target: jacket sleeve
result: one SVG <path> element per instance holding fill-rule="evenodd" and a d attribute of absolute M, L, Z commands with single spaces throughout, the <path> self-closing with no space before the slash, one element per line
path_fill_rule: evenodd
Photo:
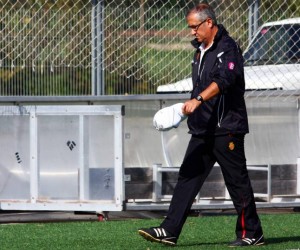
<path fill-rule="evenodd" d="M 233 85 L 238 84 L 239 81 L 237 81 L 243 74 L 243 59 L 240 48 L 238 46 L 232 39 L 229 39 L 223 43 L 220 51 L 217 55 L 217 66 L 213 72 L 212 81 L 217 83 L 218 86 L 221 93 L 226 93 L 228 88 L 231 88 Z"/>

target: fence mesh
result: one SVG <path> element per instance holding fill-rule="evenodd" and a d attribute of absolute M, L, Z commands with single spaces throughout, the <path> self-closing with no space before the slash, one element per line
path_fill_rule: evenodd
<path fill-rule="evenodd" d="M 185 83 L 189 82 L 191 61 L 193 50 L 190 44 L 191 37 L 185 21 L 185 15 L 188 9 L 195 5 L 199 1 L 147 0 L 122 1 L 118 0 L 104 1 L 98 0 L 49 1 L 33 0 L 29 1 L 1 0 L 0 18 L 0 96 L 37 95 L 90 95 L 101 94 L 105 95 L 118 94 L 154 94 L 159 86 L 170 84 L 186 79 Z M 288 23 L 260 30 L 261 42 L 253 45 L 252 51 L 246 56 L 246 78 L 250 85 L 251 93 L 259 90 L 261 94 L 273 88 L 282 89 L 277 94 L 296 93 L 300 89 L 299 62 L 299 40 L 300 24 L 299 19 L 294 19 Z M 218 19 L 238 42 L 243 50 L 246 50 L 254 31 L 264 23 L 291 18 L 300 17 L 300 0 L 279 0 L 271 1 L 243 0 L 229 1 L 213 0 L 208 2 L 215 8 Z M 189 91 L 183 89 L 177 85 L 175 91 Z M 174 91 L 174 87 L 170 86 L 170 91 Z M 275 65 L 275 69 L 270 68 Z"/>

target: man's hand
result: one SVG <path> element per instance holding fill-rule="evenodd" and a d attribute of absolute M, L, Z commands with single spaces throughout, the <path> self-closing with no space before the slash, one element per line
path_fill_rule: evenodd
<path fill-rule="evenodd" d="M 191 100 L 186 101 L 183 106 L 182 108 L 182 112 L 184 115 L 188 115 L 193 113 L 201 104 L 201 101 L 199 101 L 195 99 L 191 99 Z"/>
<path fill-rule="evenodd" d="M 212 82 L 205 90 L 200 93 L 203 99 L 206 101 L 212 98 L 218 94 L 220 93 L 220 91 L 218 86 L 216 82 Z M 195 99 L 192 99 L 185 102 L 182 108 L 182 113 L 185 115 L 189 115 L 193 113 L 201 104 L 202 106 L 202 102 Z"/>

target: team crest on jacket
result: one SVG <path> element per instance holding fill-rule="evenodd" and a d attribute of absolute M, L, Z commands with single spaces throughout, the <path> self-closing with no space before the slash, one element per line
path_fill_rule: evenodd
<path fill-rule="evenodd" d="M 228 64 L 228 68 L 229 70 L 233 70 L 235 66 L 236 65 L 232 62 L 229 62 Z"/>
<path fill-rule="evenodd" d="M 231 151 L 234 150 L 235 146 L 234 142 L 229 142 L 229 148 Z"/>

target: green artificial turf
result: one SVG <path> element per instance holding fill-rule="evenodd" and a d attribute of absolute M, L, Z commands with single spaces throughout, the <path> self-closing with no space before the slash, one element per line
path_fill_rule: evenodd
<path fill-rule="evenodd" d="M 105 249 L 109 250 L 120 249 L 138 249 L 142 250 L 161 249 L 172 249 L 172 247 L 146 241 L 137 233 L 137 228 L 144 227 L 157 226 L 162 221 L 155 219 L 127 219 L 122 221 L 90 222 L 70 222 L 46 223 L 0 224 L 0 249 Z M 182 233 L 177 245 L 174 249 L 203 249 L 207 250 L 212 249 L 229 249 L 226 244 L 235 238 L 234 231 L 236 220 L 236 216 L 230 215 L 216 216 L 189 217 L 185 225 Z M 274 214 L 270 215 L 264 214 L 260 216 L 264 229 L 264 233 L 266 240 L 266 245 L 249 247 L 247 249 L 252 249 L 291 250 L 300 249 L 300 213 L 290 213 L 288 214 Z"/>

